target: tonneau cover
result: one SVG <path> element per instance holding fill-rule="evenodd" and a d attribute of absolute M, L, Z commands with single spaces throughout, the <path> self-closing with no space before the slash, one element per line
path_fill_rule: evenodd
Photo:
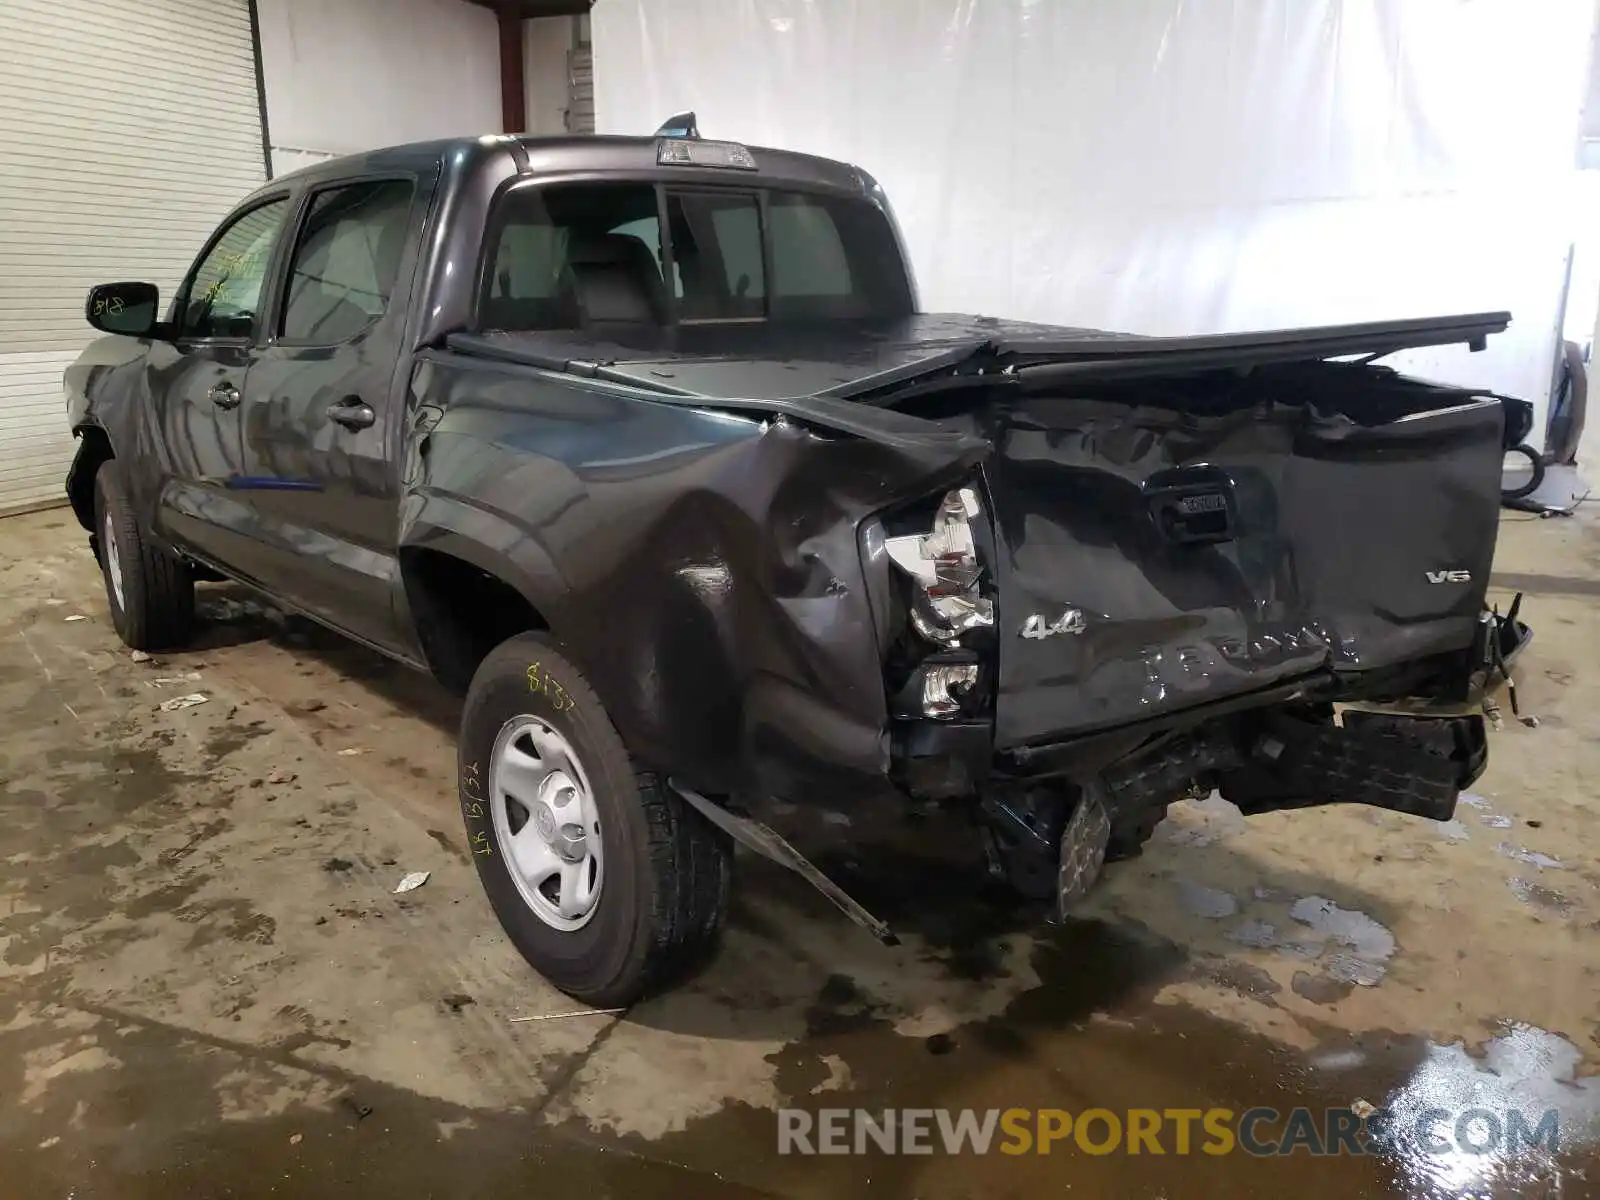
<path fill-rule="evenodd" d="M 1242 367 L 1268 363 L 1359 356 L 1377 357 L 1409 348 L 1463 343 L 1479 350 L 1487 336 L 1505 330 L 1511 315 L 1502 312 L 1371 323 L 1185 337 L 1152 337 L 955 314 L 922 314 L 892 322 L 797 324 L 761 323 L 616 328 L 603 334 L 565 331 L 451 335 L 447 345 L 456 352 L 599 378 L 683 397 L 795 399 L 806 397 L 863 398 L 909 382 L 957 371 L 1010 372 L 1026 385 Z"/>

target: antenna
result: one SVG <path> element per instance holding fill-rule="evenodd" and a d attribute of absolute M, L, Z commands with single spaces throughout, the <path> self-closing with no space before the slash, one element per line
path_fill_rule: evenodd
<path fill-rule="evenodd" d="M 673 115 L 657 129 L 655 137 L 699 139 L 700 135 L 697 124 L 696 113 L 689 111 Z"/>

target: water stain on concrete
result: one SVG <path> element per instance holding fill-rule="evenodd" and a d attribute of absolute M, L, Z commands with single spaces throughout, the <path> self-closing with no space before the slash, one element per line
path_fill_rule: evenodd
<path fill-rule="evenodd" d="M 193 951 L 207 946 L 220 939 L 264 946 L 273 945 L 277 922 L 271 917 L 256 911 L 244 900 L 223 899 L 191 903 L 176 910 L 177 919 L 196 927 L 188 942 L 187 949 Z"/>
<path fill-rule="evenodd" d="M 1182 908 L 1193 915 L 1209 919 L 1221 919 L 1237 914 L 1239 907 L 1237 899 L 1227 891 L 1201 885 L 1181 879 L 1177 886 L 1179 903 Z"/>
<path fill-rule="evenodd" d="M 1207 960 L 1198 966 L 1196 972 L 1199 976 L 1241 995 L 1265 1004 L 1275 1004 L 1274 998 L 1281 993 L 1282 987 L 1265 969 L 1250 963 L 1220 958 Z"/>
<path fill-rule="evenodd" d="M 437 829 L 427 829 L 427 836 L 458 860 L 462 862 L 470 862 L 471 857 L 464 848 L 460 846 L 446 833 Z"/>
<path fill-rule="evenodd" d="M 1383 979 L 1388 963 L 1397 948 L 1392 932 L 1365 913 L 1344 909 L 1325 897 L 1309 896 L 1298 900 L 1291 906 L 1290 917 L 1311 929 L 1315 938 L 1340 948 L 1325 952 L 1322 962 L 1325 973 L 1333 979 L 1363 986 L 1374 986 Z"/>
<path fill-rule="evenodd" d="M 45 757 L 59 791 L 58 802 L 93 807 L 106 807 L 116 814 L 126 815 L 153 803 L 170 803 L 183 786 L 207 782 L 207 776 L 172 768 L 156 747 L 120 744 L 115 739 L 115 731 L 105 731 L 112 735 L 97 744 L 58 751 Z"/>
<path fill-rule="evenodd" d="M 1513 878 L 1507 882 L 1511 890 L 1519 900 L 1562 916 L 1568 916 L 1574 909 L 1574 904 L 1559 892 L 1538 883 L 1520 878 Z"/>
<path fill-rule="evenodd" d="M 210 763 L 214 765 L 233 755 L 256 739 L 266 736 L 272 732 L 271 726 L 262 718 L 247 722 L 229 721 L 211 731 L 206 743 L 206 752 Z"/>
<path fill-rule="evenodd" d="M 209 881 L 209 875 L 193 875 L 187 878 L 142 892 L 130 895 L 121 902 L 122 913 L 129 921 L 141 921 L 156 914 L 175 912 L 186 905 Z"/>
<path fill-rule="evenodd" d="M 1567 865 L 1552 856 L 1530 850 L 1520 845 L 1508 842 L 1500 842 L 1496 848 L 1497 853 L 1540 869 L 1550 869 L 1565 870 Z"/>
<path fill-rule="evenodd" d="M 1239 809 L 1215 791 L 1202 800 L 1178 803 L 1170 808 L 1167 818 L 1158 825 L 1155 836 L 1159 842 L 1176 846 L 1205 847 L 1245 832 L 1246 821 Z"/>
<path fill-rule="evenodd" d="M 1291 986 L 1295 993 L 1314 1003 L 1324 1005 L 1334 1004 L 1350 995 L 1355 985 L 1352 981 L 1338 979 L 1329 975 L 1297 970 L 1292 977 Z"/>
<path fill-rule="evenodd" d="M 1329 899 L 1317 896 L 1308 896 L 1297 899 L 1290 909 L 1290 916 L 1319 934 L 1345 944 L 1364 957 L 1376 960 L 1387 960 L 1396 950 L 1395 938 L 1390 931 L 1365 913 L 1344 909 Z"/>
<path fill-rule="evenodd" d="M 1231 941 L 1247 947 L 1266 949 L 1276 946 L 1280 939 L 1278 931 L 1274 925 L 1263 920 L 1251 919 L 1242 922 L 1228 930 L 1225 936 Z"/>

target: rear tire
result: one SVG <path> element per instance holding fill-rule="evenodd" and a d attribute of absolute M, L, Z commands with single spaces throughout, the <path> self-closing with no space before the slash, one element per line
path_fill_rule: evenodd
<path fill-rule="evenodd" d="M 1521 455 L 1527 459 L 1530 465 L 1528 478 L 1525 482 L 1508 488 L 1503 486 L 1501 493 L 1503 501 L 1523 498 L 1536 491 L 1543 481 L 1546 473 L 1546 467 L 1541 454 L 1525 443 L 1511 447 L 1506 451 L 1506 455 Z"/>
<path fill-rule="evenodd" d="M 145 538 L 128 494 L 121 465 L 114 458 L 104 463 L 95 475 L 95 549 L 102 569 L 113 625 L 122 641 L 134 650 L 149 651 L 174 648 L 187 641 L 195 625 L 195 584 L 183 561 Z"/>
<path fill-rule="evenodd" d="M 634 763 L 595 693 L 547 635 L 525 632 L 501 644 L 480 663 L 467 693 L 458 745 L 459 793 L 470 849 L 486 894 L 505 933 L 530 965 L 551 983 L 580 1001 L 600 1007 L 624 1007 L 676 980 L 708 956 L 726 913 L 731 881 L 731 843 L 655 775 Z"/>

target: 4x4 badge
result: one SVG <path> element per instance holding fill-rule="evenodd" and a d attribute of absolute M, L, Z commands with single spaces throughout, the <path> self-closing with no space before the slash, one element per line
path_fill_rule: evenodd
<path fill-rule="evenodd" d="M 1039 640 L 1061 634 L 1081 634 L 1086 628 L 1086 621 L 1082 611 L 1069 607 L 1053 622 L 1047 623 L 1042 615 L 1036 614 L 1029 616 L 1022 625 L 1020 632 L 1021 637 L 1032 640 Z"/>

